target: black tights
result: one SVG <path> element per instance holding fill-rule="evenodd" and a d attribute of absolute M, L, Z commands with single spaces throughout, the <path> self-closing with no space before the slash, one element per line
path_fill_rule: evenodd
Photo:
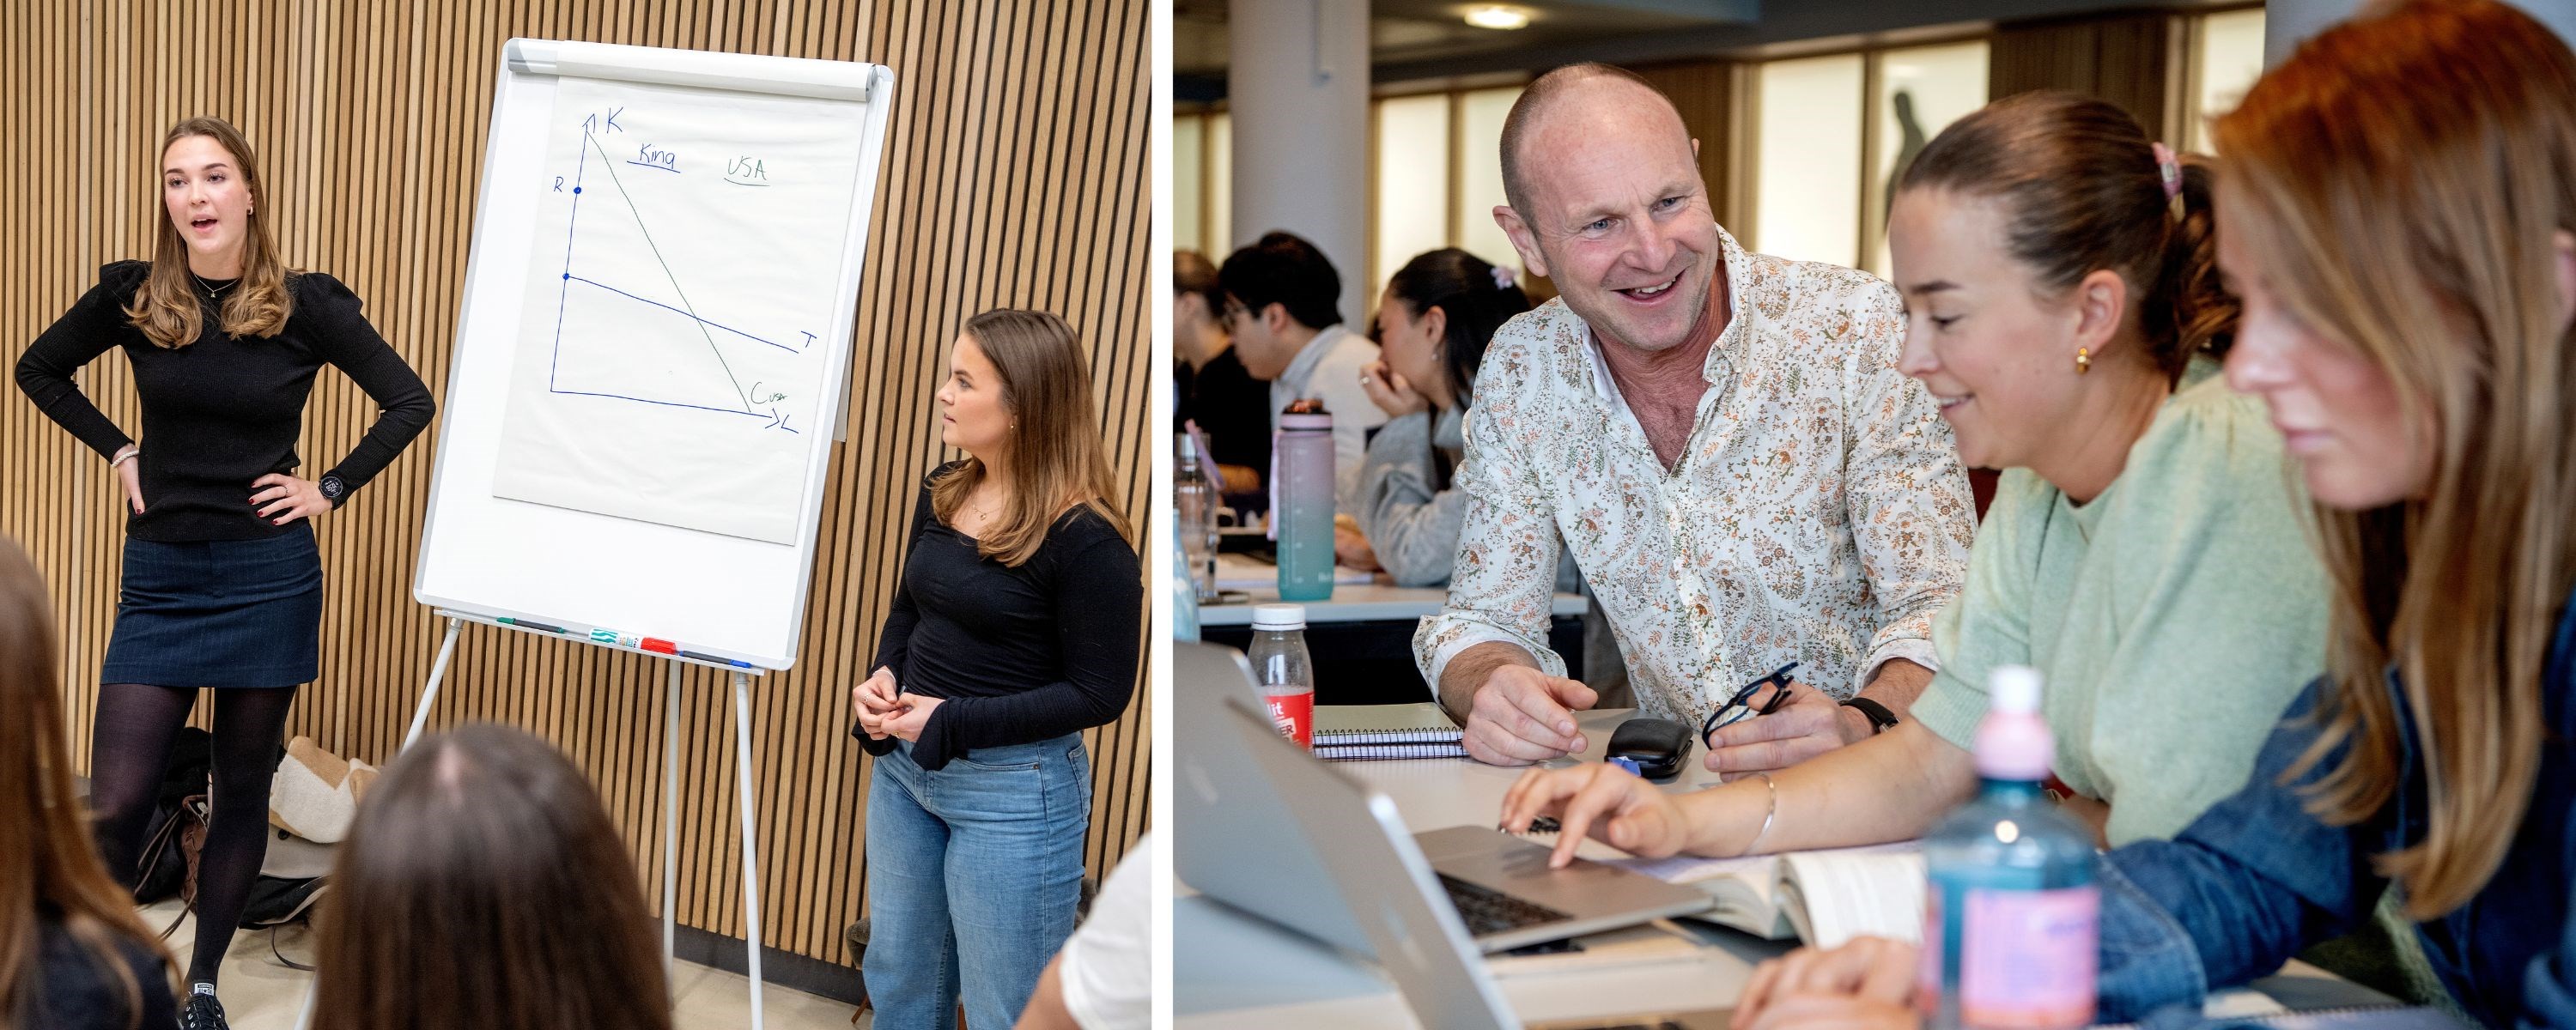
<path fill-rule="evenodd" d="M 214 983 L 266 852 L 270 790 L 287 715 L 297 688 L 215 689 L 209 827 L 199 860 L 196 939 L 187 974 L 188 983 Z M 130 887 L 135 880 L 137 857 L 157 802 L 175 735 L 184 726 L 199 691 L 139 684 L 106 684 L 101 687 L 94 730 L 92 802 L 99 848 L 113 876 Z"/>

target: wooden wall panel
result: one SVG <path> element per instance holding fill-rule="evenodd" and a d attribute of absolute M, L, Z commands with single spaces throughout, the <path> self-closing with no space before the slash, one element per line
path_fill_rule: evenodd
<path fill-rule="evenodd" d="M 1989 74 L 1990 100 L 2036 89 L 2063 89 L 2106 99 L 2128 111 L 2150 135 L 2181 148 L 2187 144 L 2188 99 L 2185 95 L 2185 16 L 2163 11 L 2011 24 L 1999 27 L 1992 40 Z"/>
<path fill-rule="evenodd" d="M 1095 393 L 1127 511 L 1141 516 L 1150 493 L 1147 0 L 1064 4 L 1035 0 L 672 0 L 665 2 L 486 0 L 69 0 L 0 6 L 0 140 L 21 157 L 22 174 L 0 203 L 0 321 L 12 356 L 68 307 L 108 260 L 148 256 L 159 211 L 154 171 L 160 134 L 181 117 L 215 113 L 241 126 L 259 153 L 288 263 L 335 273 L 367 301 L 370 320 L 443 397 L 500 48 L 513 35 L 887 63 L 899 77 L 856 326 L 850 438 L 833 456 L 802 652 L 795 671 L 754 681 L 764 942 L 802 955 L 847 963 L 841 929 L 861 912 L 866 761 L 846 732 L 849 684 L 867 674 L 920 475 L 944 459 L 930 400 L 946 347 L 969 314 L 1002 305 L 1058 311 L 1092 346 Z M 679 737 L 663 738 L 665 665 L 523 634 L 468 628 L 433 725 L 485 718 L 528 727 L 555 742 L 594 777 L 658 900 L 662 753 L 682 755 L 681 921 L 742 936 L 729 692 L 711 669 L 687 672 Z M 439 642 L 440 623 L 409 598 L 436 428 L 320 529 L 328 586 L 321 679 L 300 698 L 290 728 L 342 754 L 384 763 L 397 746 Z M 109 470 L 12 390 L 0 391 L 0 532 L 26 546 L 49 577 L 65 643 L 68 726 L 85 766 L 96 676 L 109 634 L 123 533 Z M 1149 707 L 1143 685 L 1122 720 L 1088 733 L 1096 785 L 1088 860 L 1096 876 L 1117 860 L 1146 825 Z M 373 417 L 369 401 L 343 378 L 326 373 L 314 393 L 300 450 L 310 471 L 347 452 Z M 126 363 L 109 356 L 84 373 L 83 386 L 123 426 L 138 425 Z"/>

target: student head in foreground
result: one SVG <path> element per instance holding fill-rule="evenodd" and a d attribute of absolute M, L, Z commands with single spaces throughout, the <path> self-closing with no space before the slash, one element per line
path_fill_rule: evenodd
<path fill-rule="evenodd" d="M 1884 281 L 1849 268 L 1747 253 L 1716 223 L 1689 128 L 1670 101 L 1638 76 L 1600 64 L 1551 70 L 1522 92 L 1505 124 L 1499 149 L 1508 204 L 1493 212 L 1530 274 L 1548 276 L 1562 295 L 1503 325 L 1480 362 L 1457 481 L 1467 496 L 1446 607 L 1423 621 L 1413 643 L 1418 666 L 1480 760 L 1501 765 L 1539 763 L 1586 747 L 1572 714 L 1600 700 L 1546 645 L 1548 597 L 1560 553 L 1571 551 L 1615 634 L 1638 705 L 1645 713 L 1695 724 L 1748 683 L 1795 662 L 1779 713 L 1720 731 L 1723 769 L 1775 768 L 1871 736 L 1882 724 L 1871 710 L 1901 714 L 1932 676 L 1931 617 L 1958 595 L 1973 525 L 1969 484 L 1931 395 L 1897 369 L 1905 328 L 1901 299 Z"/>
<path fill-rule="evenodd" d="M 2484 1025 L 2576 1025 L 2576 934 L 2568 885 L 2576 880 L 2576 609 L 2576 434 L 2576 94 L 2576 55 L 2536 20 L 2494 0 L 2417 0 L 2380 6 L 2305 43 L 2218 122 L 2220 267 L 2246 306 L 2227 379 L 2265 402 L 2316 508 L 2317 546 L 2331 582 L 2326 667 L 2264 747 L 2250 781 L 2170 841 L 2135 842 L 2101 859 L 2101 1018 L 2130 1020 L 2272 972 L 2302 946 L 2360 924 L 2384 890 L 2393 890 L 2451 1000 Z M 1736 1018 L 1744 1027 L 1905 1018 L 1914 948 L 1870 939 L 1830 952 L 1802 952 L 1758 974 Z"/>
<path fill-rule="evenodd" d="M 1143 577 L 1095 415 L 1089 362 L 1075 330 L 1051 313 L 1001 308 L 970 318 L 952 346 L 939 404 L 943 441 L 969 456 L 930 472 L 918 493 L 898 592 L 882 628 L 875 674 L 852 689 L 857 734 L 874 760 L 867 804 L 867 887 L 873 931 L 862 965 L 879 1029 L 910 1030 L 948 1026 L 961 1002 L 972 1027 L 1007 1027 L 1018 1017 L 1048 961 L 1075 928 L 1093 783 L 1081 731 L 1119 719 L 1137 685 Z"/>
<path fill-rule="evenodd" d="M 99 858 L 74 791 L 70 748 L 65 738 L 56 626 L 44 580 L 18 545 L 0 537 L 0 713 L 0 814 L 0 836 L 10 854 L 0 862 L 0 1030 L 162 1030 L 175 1024 L 174 967 L 158 940 L 138 918 L 131 893 L 112 879 Z"/>
<path fill-rule="evenodd" d="M 403 752 L 371 789 L 338 853 L 320 918 L 314 1027 L 320 1030 L 534 1030 L 565 1027 L 666 1030 L 672 1025 L 656 922 L 649 913 L 628 851 L 586 776 L 553 747 L 521 730 L 494 724 L 473 724 L 422 739 Z"/>

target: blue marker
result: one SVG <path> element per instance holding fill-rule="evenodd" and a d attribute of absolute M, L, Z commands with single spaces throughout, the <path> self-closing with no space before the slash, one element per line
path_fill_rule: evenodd
<path fill-rule="evenodd" d="M 749 663 L 706 654 L 683 650 L 678 652 L 681 657 L 710 662 L 737 668 L 750 669 L 756 667 Z"/>

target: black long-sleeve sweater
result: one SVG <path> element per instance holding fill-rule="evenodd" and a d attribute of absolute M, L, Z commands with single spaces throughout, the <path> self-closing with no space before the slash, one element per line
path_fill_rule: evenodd
<path fill-rule="evenodd" d="M 975 541 L 939 521 L 933 514 L 930 485 L 952 465 L 925 478 L 916 506 L 901 587 L 882 632 L 875 666 L 890 668 L 901 691 L 942 699 L 915 743 L 911 758 L 925 769 L 938 769 L 970 749 L 1034 742 L 1114 721 L 1132 696 L 1137 673 L 1143 591 L 1139 558 L 1108 521 L 1084 506 L 1058 517 L 1035 553 L 1015 568 L 979 555 Z M 897 745 L 895 739 L 869 740 L 854 726 L 870 754 L 885 755 Z"/>
<path fill-rule="evenodd" d="M 129 535 L 165 542 L 259 539 L 288 531 L 261 518 L 249 500 L 258 477 L 299 469 L 295 447 L 314 377 L 326 362 L 342 370 L 383 409 L 353 452 L 316 480 L 336 479 L 342 490 L 335 507 L 385 468 L 427 425 L 436 409 L 426 386 L 362 316 L 360 299 L 330 275 L 305 271 L 288 276 L 293 306 L 284 328 L 273 338 L 234 337 L 222 331 L 217 304 L 207 300 L 201 336 L 189 346 L 173 349 L 153 345 L 122 313 L 149 272 L 147 262 L 125 260 L 102 267 L 99 282 L 29 347 L 16 366 L 15 380 L 37 408 L 105 458 L 135 441 L 84 396 L 71 376 L 111 348 L 123 350 L 131 363 L 141 404 L 144 446 L 138 461 L 145 511 L 128 519 Z"/>

